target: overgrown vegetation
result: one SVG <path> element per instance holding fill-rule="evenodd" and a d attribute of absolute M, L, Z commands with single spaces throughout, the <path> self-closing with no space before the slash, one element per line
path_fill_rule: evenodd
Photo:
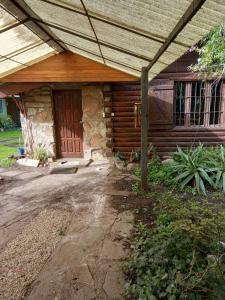
<path fill-rule="evenodd" d="M 198 147 L 184 150 L 178 147 L 176 152 L 172 155 L 172 159 L 162 163 L 156 155 L 153 156 L 148 165 L 148 181 L 157 184 L 162 184 L 167 187 L 174 188 L 181 191 L 184 190 L 192 191 L 194 193 L 202 194 L 206 195 L 207 190 L 216 190 L 225 191 L 225 150 L 223 146 L 207 148 L 200 144 Z M 135 175 L 140 176 L 140 170 L 138 167 L 135 171 Z"/>
<path fill-rule="evenodd" d="M 14 128 L 15 126 L 15 125 L 11 117 L 12 116 L 0 116 L 0 128 L 4 130 L 8 130 Z"/>
<path fill-rule="evenodd" d="M 127 299 L 144 299 L 149 300 L 164 299 L 173 300 L 177 299 L 198 300 L 204 299 L 211 300 L 220 300 L 225 299 L 225 211 L 223 199 L 223 193 L 225 185 L 225 150 L 223 146 L 209 148 L 199 145 L 198 147 L 186 150 L 178 149 L 168 161 L 161 162 L 158 156 L 154 154 L 148 165 L 148 179 L 150 187 L 149 192 L 140 192 L 139 182 L 133 184 L 133 191 L 137 192 L 139 197 L 149 198 L 149 207 L 140 208 L 135 213 L 140 215 L 141 222 L 137 223 L 136 237 L 132 247 L 132 252 L 131 256 L 124 265 L 124 271 L 127 277 L 126 294 Z M 134 174 L 140 177 L 140 168 L 135 168 Z"/>
<path fill-rule="evenodd" d="M 197 64 L 191 66 L 190 69 L 195 72 L 199 72 L 207 78 L 212 77 L 221 77 L 225 75 L 225 25 L 221 25 L 214 28 L 201 42 L 199 46 L 195 50 L 199 53 L 199 58 Z"/>
<path fill-rule="evenodd" d="M 37 146 L 34 150 L 34 155 L 33 153 L 34 159 L 35 159 L 39 160 L 41 163 L 45 163 L 48 157 L 48 155 L 47 151 L 43 145 L 41 144 Z"/>
<path fill-rule="evenodd" d="M 162 193 L 155 205 L 153 213 L 155 217 L 154 225 L 151 226 L 140 223 L 138 227 L 138 233 L 133 248 L 133 252 L 131 256 L 124 266 L 124 271 L 127 277 L 126 295 L 128 299 L 147 299 L 145 300 L 164 299 L 172 300 L 179 299 L 225 299 L 225 233 L 224 229 L 225 221 L 225 215 L 224 208 L 220 206 L 216 208 L 205 203 L 201 204 L 195 201 L 184 201 L 175 196 L 171 193 Z"/>

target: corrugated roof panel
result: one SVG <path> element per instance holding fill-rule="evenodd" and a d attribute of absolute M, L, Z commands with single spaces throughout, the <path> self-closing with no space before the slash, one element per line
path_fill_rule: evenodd
<path fill-rule="evenodd" d="M 136 69 L 141 70 L 141 67 L 148 64 L 148 61 L 129 55 L 113 49 L 111 49 L 107 47 L 101 46 L 101 48 L 103 55 L 106 59 L 111 59 L 115 62 L 121 63 Z"/>
<path fill-rule="evenodd" d="M 32 44 L 39 43 L 40 39 L 33 33 L 24 25 L 20 25 L 16 27 L 0 34 L 0 55 L 9 55 L 12 53 Z"/>
<path fill-rule="evenodd" d="M 99 40 L 113 45 L 117 47 L 121 47 L 121 48 L 129 50 L 141 55 L 151 58 L 153 57 L 155 53 L 160 47 L 162 43 L 147 38 L 142 36 L 111 25 L 102 23 L 101 21 L 96 20 L 92 20 L 92 22 Z"/>
<path fill-rule="evenodd" d="M 16 19 L 3 9 L 0 6 L 0 30 L 1 30 L 8 27 L 9 26 L 18 22 Z"/>
<path fill-rule="evenodd" d="M 13 56 L 13 59 L 19 62 L 20 63 L 27 64 L 29 65 L 35 62 L 41 58 L 43 58 L 47 57 L 56 53 L 53 49 L 46 44 L 41 44 L 41 45 L 26 51 L 20 54 Z"/>
<path fill-rule="evenodd" d="M 54 24 L 59 26 L 63 28 L 69 29 L 75 32 L 78 32 L 89 36 L 94 37 L 94 34 L 91 27 L 87 17 L 83 15 L 77 14 L 68 10 L 63 9 L 48 3 L 38 0 L 25 0 L 26 2 L 30 7 L 33 11 L 35 13 L 43 20 L 50 23 L 50 24 Z"/>
<path fill-rule="evenodd" d="M 51 0 L 51 2 L 58 4 L 60 4 L 67 7 L 77 9 L 81 11 L 83 11 L 83 7 L 80 0 Z"/>
<path fill-rule="evenodd" d="M 87 52 L 88 51 L 83 51 L 79 49 L 69 46 L 66 46 L 69 48 L 67 49 L 71 51 L 71 52 L 79 54 L 90 59 L 94 60 L 98 62 L 103 63 L 103 59 L 99 56 L 93 53 Z"/>
<path fill-rule="evenodd" d="M 68 44 L 66 44 L 67 47 L 72 46 L 80 48 L 84 50 L 90 51 L 98 55 L 100 55 L 98 44 L 94 42 L 84 39 L 86 38 L 81 38 L 68 33 L 66 33 L 57 29 L 53 29 L 52 27 L 52 31 L 59 39 L 60 40 Z"/>
<path fill-rule="evenodd" d="M 147 1 L 145 0 L 134 1 L 126 0 L 118 1 L 104 0 L 104 2 L 101 0 L 86 0 L 85 4 L 89 12 L 103 17 L 114 21 L 127 26 L 133 28 L 152 34 L 166 38 L 169 34 L 190 4 L 192 0 L 182 0 L 170 1 L 160 0 L 156 1 L 152 0 Z"/>
<path fill-rule="evenodd" d="M 5 60 L 2 62 L 0 62 L 0 70 L 1 70 L 0 74 L 0 78 L 5 76 L 12 72 L 13 72 L 25 66 L 21 66 L 21 64 L 15 62 L 10 60 Z"/>
<path fill-rule="evenodd" d="M 128 73 L 137 77 L 140 77 L 141 72 L 139 72 L 130 68 L 127 67 L 120 64 L 115 63 L 111 61 L 109 61 L 106 59 L 105 61 L 107 66 L 109 66 L 121 71 Z"/>

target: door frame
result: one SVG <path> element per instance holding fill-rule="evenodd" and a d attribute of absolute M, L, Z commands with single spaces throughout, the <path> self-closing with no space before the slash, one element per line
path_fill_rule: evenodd
<path fill-rule="evenodd" d="M 79 91 L 81 96 L 81 119 L 83 118 L 82 99 L 82 90 L 80 89 L 61 89 L 55 88 L 57 89 L 52 89 L 52 93 L 51 91 L 52 97 L 52 103 L 53 121 L 53 128 L 55 144 L 55 150 L 56 158 L 83 158 L 84 156 L 84 151 L 83 144 L 84 146 L 83 139 L 83 121 L 81 124 L 81 133 L 82 145 L 81 143 L 82 148 L 81 155 L 78 156 L 72 155 L 63 156 L 59 151 L 59 149 L 57 146 L 58 139 L 57 130 L 56 112 L 55 105 L 54 93 L 57 92 L 64 92 L 68 91 L 71 92 L 75 92 Z"/>

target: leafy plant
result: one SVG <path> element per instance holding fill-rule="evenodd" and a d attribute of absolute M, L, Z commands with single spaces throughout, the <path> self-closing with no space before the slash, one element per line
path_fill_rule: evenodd
<path fill-rule="evenodd" d="M 214 187 L 217 189 L 223 190 L 224 193 L 225 191 L 225 150 L 221 144 L 219 151 L 218 156 L 215 157 L 212 162 L 213 167 L 215 167 L 211 170 L 215 172 L 214 181 Z"/>
<path fill-rule="evenodd" d="M 215 76 L 220 77 L 224 75 L 225 73 L 225 25 L 216 26 L 201 42 L 200 46 L 195 49 L 199 54 L 199 58 L 197 64 L 190 66 L 190 69 L 195 72 L 199 72 L 206 75 L 206 77 L 210 77 Z"/>
<path fill-rule="evenodd" d="M 126 159 L 125 155 L 121 152 L 118 151 L 115 156 L 116 156 L 117 159 L 123 161 L 127 160 Z"/>
<path fill-rule="evenodd" d="M 0 116 L 0 128 L 3 128 L 1 129 L 6 130 L 11 129 L 15 127 L 15 125 L 11 117 L 12 116 Z"/>
<path fill-rule="evenodd" d="M 44 146 L 40 144 L 40 145 L 37 146 L 34 150 L 34 155 L 33 153 L 34 159 L 36 159 L 43 163 L 47 160 L 48 156 L 47 151 L 44 147 Z"/>
<path fill-rule="evenodd" d="M 132 255 L 124 265 L 124 271 L 127 277 L 126 294 L 129 299 L 167 299 L 171 300 L 180 299 L 225 299 L 225 246 L 224 248 L 225 234 L 224 228 L 225 222 L 225 214 L 223 206 L 217 209 L 207 204 L 201 204 L 194 201 L 189 201 L 185 202 L 168 194 L 163 194 L 156 205 L 154 213 L 156 214 L 155 225 L 153 229 L 144 224 L 140 223 L 137 229 L 138 234 L 134 243 Z"/>
<path fill-rule="evenodd" d="M 213 182 L 209 175 L 213 170 L 210 168 L 208 160 L 206 160 L 204 153 L 204 149 L 202 144 L 201 144 L 193 150 L 192 149 L 186 152 L 184 152 L 179 146 L 173 156 L 173 161 L 171 165 L 170 175 L 176 176 L 175 181 L 179 182 L 182 190 L 186 186 L 191 182 L 196 188 L 199 194 L 202 193 L 206 195 L 205 183 L 210 184 L 208 185 L 213 186 Z"/>

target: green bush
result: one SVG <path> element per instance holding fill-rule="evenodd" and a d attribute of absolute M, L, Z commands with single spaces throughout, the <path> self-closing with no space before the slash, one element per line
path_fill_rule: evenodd
<path fill-rule="evenodd" d="M 217 209 L 206 204 L 200 204 L 194 201 L 189 201 L 185 202 L 168 195 L 161 198 L 155 209 L 156 217 L 154 229 L 149 229 L 146 225 L 140 224 L 138 228 L 138 235 L 133 246 L 133 252 L 131 256 L 124 266 L 124 271 L 127 277 L 126 296 L 130 299 L 166 299 L 170 300 L 181 299 L 225 299 L 225 233 L 224 229 L 225 221 L 225 215 L 224 208 L 221 207 Z"/>
<path fill-rule="evenodd" d="M 190 183 L 192 185 L 196 188 L 199 194 L 201 193 L 206 194 L 205 183 L 210 184 L 208 185 L 213 186 L 212 178 L 210 178 L 210 174 L 213 170 L 210 167 L 211 163 L 209 159 L 206 159 L 205 152 L 203 145 L 199 145 L 199 146 L 195 148 L 185 152 L 178 146 L 178 151 L 173 154 L 173 161 L 171 165 L 170 175 L 176 176 L 174 180 L 180 183 L 181 190 Z"/>
<path fill-rule="evenodd" d="M 0 128 L 1 128 L 5 130 L 11 129 L 15 127 L 15 125 L 11 117 L 12 116 L 0 116 Z"/>
<path fill-rule="evenodd" d="M 40 145 L 37 146 L 34 150 L 34 159 L 36 159 L 43 163 L 46 162 L 46 161 L 48 157 L 47 151 L 44 147 L 44 146 L 40 144 Z"/>

